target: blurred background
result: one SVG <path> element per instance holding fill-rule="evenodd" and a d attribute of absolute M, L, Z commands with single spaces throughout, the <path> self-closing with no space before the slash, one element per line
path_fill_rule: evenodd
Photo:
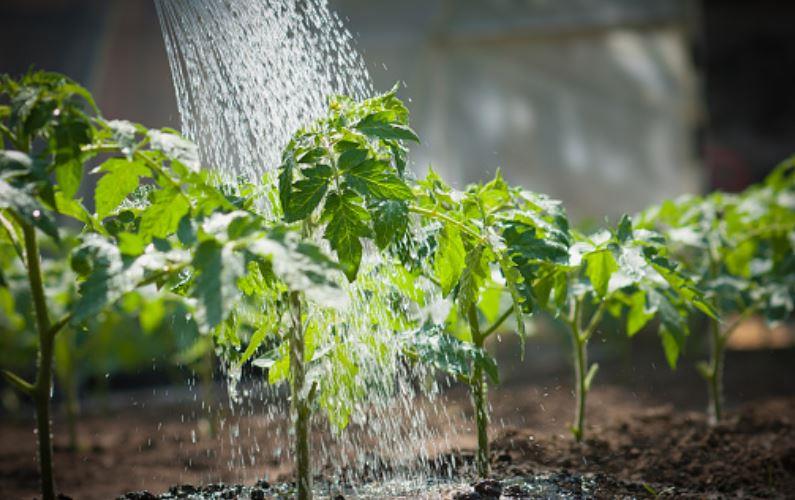
<path fill-rule="evenodd" d="M 795 5 L 789 2 L 710 0 L 417 0 L 329 0 L 357 38 L 378 90 L 388 89 L 398 79 L 406 83 L 401 95 L 409 101 L 413 123 L 424 143 L 412 151 L 415 168 L 421 174 L 429 163 L 458 185 L 486 178 L 501 166 L 508 180 L 562 199 L 575 219 L 615 217 L 677 194 L 722 188 L 736 191 L 757 180 L 792 151 L 795 123 L 788 119 L 795 110 L 790 74 L 795 58 L 795 39 L 791 27 Z M 105 115 L 139 121 L 151 126 L 179 126 L 179 118 L 161 32 L 153 2 L 143 0 L 4 0 L 0 9 L 0 73 L 18 74 L 32 66 L 67 73 L 93 91 Z"/>

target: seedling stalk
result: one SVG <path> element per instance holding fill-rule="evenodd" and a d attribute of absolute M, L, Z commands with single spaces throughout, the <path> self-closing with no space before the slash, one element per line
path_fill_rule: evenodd
<path fill-rule="evenodd" d="M 477 430 L 478 448 L 476 458 L 476 464 L 477 472 L 480 477 L 486 477 L 490 474 L 488 427 L 489 422 L 488 403 L 488 385 L 481 366 L 476 364 L 470 384 L 471 388 Z M 476 307 L 472 304 L 468 311 L 468 319 L 473 342 L 478 348 L 483 348 L 486 336 L 481 335 Z"/>
<path fill-rule="evenodd" d="M 301 315 L 302 309 L 300 294 L 292 291 L 289 295 L 289 305 L 291 320 L 291 328 L 289 333 L 290 367 L 292 373 L 291 384 L 291 408 L 295 434 L 295 461 L 297 496 L 298 500 L 308 500 L 312 498 L 312 479 L 310 459 L 309 429 L 310 425 L 310 411 L 309 402 L 304 390 L 306 374 L 304 360 L 304 332 Z"/>

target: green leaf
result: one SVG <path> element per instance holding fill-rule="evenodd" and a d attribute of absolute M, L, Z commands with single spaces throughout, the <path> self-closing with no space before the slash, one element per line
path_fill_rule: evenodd
<path fill-rule="evenodd" d="M 391 166 L 387 163 L 375 160 L 366 160 L 347 171 L 345 178 L 360 194 L 384 200 L 408 200 L 413 198 L 413 193 L 406 183 L 396 175 L 390 172 Z"/>
<path fill-rule="evenodd" d="M 363 149 L 356 148 L 344 151 L 338 158 L 337 165 L 340 170 L 346 170 L 354 167 L 365 161 L 369 153 Z"/>
<path fill-rule="evenodd" d="M 506 287 L 510 294 L 512 301 L 513 313 L 517 328 L 517 333 L 522 344 L 522 359 L 524 355 L 524 344 L 526 337 L 526 332 L 523 315 L 523 311 L 530 311 L 532 308 L 532 303 L 526 299 L 530 298 L 521 293 L 520 286 L 523 279 L 519 271 L 509 257 L 506 255 L 500 259 L 499 263 L 502 274 L 506 281 Z M 550 295 L 547 290 L 547 297 Z"/>
<path fill-rule="evenodd" d="M 199 301 L 200 309 L 203 313 L 203 321 L 210 329 L 221 323 L 225 315 L 224 310 L 223 286 L 222 277 L 223 269 L 222 248 L 216 241 L 208 240 L 199 245 L 193 258 L 193 265 L 198 272 L 193 293 Z"/>
<path fill-rule="evenodd" d="M 407 126 L 393 121 L 394 115 L 392 112 L 385 111 L 369 115 L 358 122 L 355 127 L 363 133 L 369 136 L 385 139 L 411 140 L 409 141 L 419 142 L 419 138 L 413 130 Z"/>
<path fill-rule="evenodd" d="M 90 215 L 80 199 L 68 198 L 60 191 L 56 191 L 55 196 L 57 210 L 60 214 L 71 217 L 87 225 L 91 226 L 91 215 Z"/>
<path fill-rule="evenodd" d="M 499 375 L 496 360 L 483 349 L 445 333 L 442 327 L 438 325 L 425 325 L 419 329 L 402 334 L 399 338 L 409 356 L 416 359 L 422 363 L 427 364 L 444 373 L 467 383 L 472 383 L 471 379 L 473 369 L 476 365 L 481 368 L 495 384 L 499 383 Z"/>
<path fill-rule="evenodd" d="M 263 325 L 253 333 L 246 349 L 237 362 L 238 366 L 242 365 L 252 357 L 270 332 L 270 328 Z M 261 357 L 255 366 L 262 367 Z"/>
<path fill-rule="evenodd" d="M 482 293 L 478 306 L 479 309 L 488 323 L 494 323 L 498 318 L 500 314 L 500 309 L 502 294 L 502 288 L 495 286 L 486 288 Z"/>
<path fill-rule="evenodd" d="M 140 227 L 139 231 L 145 239 L 151 239 L 152 237 L 165 238 L 174 233 L 176 230 L 182 217 L 190 211 L 190 207 L 189 203 L 181 193 L 174 189 L 162 189 L 154 192 L 152 196 L 152 202 L 144 211 L 141 216 Z"/>
<path fill-rule="evenodd" d="M 586 267 L 585 271 L 594 289 L 598 296 L 603 297 L 606 295 L 610 278 L 613 273 L 618 270 L 618 266 L 610 250 L 600 250 L 586 254 L 583 258 L 586 263 Z"/>
<path fill-rule="evenodd" d="M 122 254 L 126 255 L 135 256 L 141 255 L 144 251 L 146 245 L 145 243 L 139 234 L 126 232 L 122 232 L 117 235 L 119 242 L 119 248 Z"/>
<path fill-rule="evenodd" d="M 317 246 L 310 242 L 301 240 L 297 233 L 288 231 L 283 228 L 275 228 L 264 238 L 259 238 L 247 248 L 248 251 L 270 262 L 273 274 L 286 284 L 289 290 L 303 293 L 308 300 L 325 307 L 339 308 L 347 305 L 348 297 L 337 283 L 340 277 L 340 267 L 334 262 Z"/>
<path fill-rule="evenodd" d="M 598 363 L 593 363 L 589 368 L 584 380 L 585 391 L 587 392 L 590 391 L 591 386 L 594 379 L 598 371 L 599 367 Z"/>
<path fill-rule="evenodd" d="M 406 232 L 409 221 L 409 213 L 407 203 L 395 200 L 386 200 L 376 204 L 375 208 L 372 213 L 373 225 L 376 245 L 381 249 L 385 249 L 390 243 L 398 241 L 403 237 Z"/>
<path fill-rule="evenodd" d="M 353 191 L 347 190 L 340 194 L 336 191 L 328 196 L 324 209 L 324 219 L 329 220 L 324 233 L 324 238 L 328 240 L 333 250 L 337 253 L 338 259 L 349 281 L 355 280 L 361 262 L 362 250 L 361 238 L 370 236 L 370 230 L 367 224 L 369 216 L 361 205 L 362 201 Z"/>
<path fill-rule="evenodd" d="M 284 153 L 286 157 L 281 166 L 278 178 L 279 200 L 283 213 L 291 203 L 292 187 L 295 165 L 295 160 L 292 154 L 289 151 Z"/>
<path fill-rule="evenodd" d="M 653 312 L 647 311 L 646 304 L 646 295 L 643 291 L 638 290 L 629 297 L 630 305 L 627 316 L 627 334 L 631 337 L 641 330 L 648 322 L 654 316 Z"/>
<path fill-rule="evenodd" d="M 132 162 L 119 158 L 113 158 L 106 161 L 98 170 L 106 173 L 98 180 L 95 192 L 96 215 L 100 219 L 107 217 L 139 186 L 139 178 L 151 175 L 150 170 L 140 162 Z"/>
<path fill-rule="evenodd" d="M 660 328 L 660 333 L 662 344 L 666 359 L 671 369 L 676 369 L 678 358 L 680 354 L 682 341 L 680 340 L 678 335 L 663 324 Z"/>
<path fill-rule="evenodd" d="M 77 159 L 73 159 L 55 166 L 55 172 L 56 180 L 61 191 L 65 197 L 71 199 L 77 194 L 82 179 L 83 171 L 82 163 Z"/>
<path fill-rule="evenodd" d="M 289 196 L 287 205 L 284 206 L 285 222 L 293 222 L 302 220 L 309 216 L 318 205 L 326 193 L 329 181 L 332 174 L 331 167 L 324 165 L 318 165 L 311 168 L 307 168 L 302 171 L 304 178 L 295 182 L 292 186 L 292 191 Z"/>
<path fill-rule="evenodd" d="M 142 330 L 147 333 L 153 333 L 160 326 L 165 315 L 165 307 L 162 299 L 155 300 L 144 300 L 141 309 L 139 316 L 139 320 Z"/>
<path fill-rule="evenodd" d="M 72 308 L 72 324 L 79 324 L 91 318 L 100 312 L 109 304 L 113 302 L 132 289 L 133 285 L 125 274 L 120 251 L 114 244 L 96 235 L 88 235 L 85 240 L 72 254 L 71 261 L 72 267 L 79 275 L 87 277 L 79 286 L 79 296 Z"/>
<path fill-rule="evenodd" d="M 625 242 L 629 241 L 633 239 L 633 235 L 632 222 L 630 218 L 627 214 L 623 214 L 621 218 L 618 225 L 617 230 L 617 237 L 620 242 Z"/>
<path fill-rule="evenodd" d="M 476 305 L 479 300 L 480 291 L 490 274 L 489 262 L 486 256 L 486 249 L 481 245 L 477 245 L 466 254 L 464 268 L 461 274 L 458 291 L 456 297 L 456 302 L 461 313 L 465 315 L 471 305 Z"/>
<path fill-rule="evenodd" d="M 195 172 L 199 171 L 200 165 L 198 147 L 190 141 L 174 133 L 167 133 L 155 130 L 150 130 L 147 134 L 150 140 L 150 149 L 162 151 L 166 156 L 183 164 Z"/>
<path fill-rule="evenodd" d="M 58 230 L 52 215 L 31 195 L 27 189 L 23 190 L 12 186 L 3 180 L 0 180 L 0 208 L 4 208 L 11 209 L 28 224 L 38 228 L 56 240 L 58 240 Z"/>
<path fill-rule="evenodd" d="M 466 252 L 458 228 L 451 224 L 445 224 L 438 236 L 437 241 L 437 250 L 434 256 L 434 274 L 439 282 L 443 296 L 449 295 L 453 288 L 458 282 L 464 267 Z"/>

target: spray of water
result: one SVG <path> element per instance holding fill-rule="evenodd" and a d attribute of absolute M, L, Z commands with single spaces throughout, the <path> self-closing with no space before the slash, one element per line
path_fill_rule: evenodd
<path fill-rule="evenodd" d="M 344 94 L 360 100 L 372 94 L 372 85 L 363 60 L 353 46 L 352 37 L 324 0 L 155 0 L 175 84 L 183 132 L 198 144 L 203 162 L 229 173 L 245 176 L 255 182 L 264 171 L 278 166 L 280 152 L 295 130 L 325 113 L 328 96 Z"/>
<path fill-rule="evenodd" d="M 295 130 L 326 113 L 328 96 L 344 93 L 359 100 L 374 94 L 362 57 L 353 48 L 352 37 L 324 0 L 155 0 L 172 70 L 184 133 L 199 145 L 202 163 L 218 168 L 223 177 L 243 177 L 252 182 L 271 182 L 281 151 Z M 401 361 L 400 348 L 394 340 L 395 319 L 383 303 L 392 293 L 382 276 L 384 264 L 376 249 L 367 248 L 360 279 L 348 288 L 350 307 L 333 313 L 317 311 L 309 315 L 320 333 L 321 345 L 341 347 L 357 368 L 354 372 L 339 369 L 339 360 L 332 357 L 321 369 L 326 380 L 347 376 L 348 393 L 321 397 L 333 424 L 335 406 L 355 405 L 346 432 L 318 432 L 312 455 L 317 468 L 329 472 L 335 480 L 349 484 L 366 479 L 423 481 L 428 460 L 441 450 L 454 423 L 441 404 L 432 404 L 440 389 L 431 374 Z M 257 415 L 272 432 L 271 443 L 285 442 L 287 412 L 281 391 L 260 381 L 238 382 L 239 370 L 231 370 L 233 397 L 229 410 L 237 414 Z M 264 455 L 280 458 L 282 448 L 246 440 L 237 424 L 230 424 L 231 467 L 258 466 L 257 459 Z M 437 301 L 430 282 L 424 287 L 429 305 Z M 316 416 L 315 428 L 320 428 L 321 418 Z"/>

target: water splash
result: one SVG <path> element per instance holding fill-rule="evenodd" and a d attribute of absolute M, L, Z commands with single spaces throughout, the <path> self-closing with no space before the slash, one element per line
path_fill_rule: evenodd
<path fill-rule="evenodd" d="M 354 49 L 353 38 L 324 0 L 155 0 L 174 80 L 184 133 L 198 144 L 202 163 L 216 167 L 223 177 L 243 177 L 249 181 L 271 184 L 284 147 L 294 131 L 326 113 L 328 96 L 342 93 L 361 100 L 374 94 L 363 59 Z M 363 480 L 394 480 L 402 477 L 416 481 L 426 475 L 428 462 L 448 445 L 447 439 L 457 426 L 442 404 L 432 402 L 441 391 L 436 378 L 422 367 L 405 365 L 394 337 L 394 321 L 382 304 L 394 293 L 380 274 L 384 263 L 376 248 L 366 248 L 359 280 L 347 288 L 351 306 L 334 313 L 315 311 L 309 317 L 323 334 L 319 348 L 342 345 L 357 367 L 356 373 L 341 373 L 332 360 L 319 367 L 325 380 L 343 376 L 354 377 L 345 383 L 358 394 L 348 427 L 342 434 L 331 430 L 315 432 L 313 448 L 315 467 L 344 485 Z M 228 423 L 229 469 L 262 468 L 267 461 L 282 463 L 282 449 L 289 447 L 287 409 L 283 388 L 270 386 L 260 378 L 240 381 L 241 371 L 227 368 L 231 380 L 230 419 Z M 334 428 L 326 424 L 334 420 L 334 394 L 331 390 L 323 403 L 330 418 L 315 416 L 314 430 Z M 249 439 L 250 430 L 241 429 L 241 421 L 268 428 L 268 444 Z M 432 283 L 421 286 L 428 295 L 428 305 L 438 302 Z"/>
<path fill-rule="evenodd" d="M 353 39 L 337 15 L 329 9 L 326 0 L 155 0 L 176 90 L 183 133 L 199 145 L 201 158 L 205 165 L 212 165 L 225 172 L 258 181 L 263 172 L 279 165 L 280 153 L 294 131 L 325 113 L 328 96 L 344 94 L 360 100 L 373 94 L 372 85 L 363 60 L 353 46 Z"/>

